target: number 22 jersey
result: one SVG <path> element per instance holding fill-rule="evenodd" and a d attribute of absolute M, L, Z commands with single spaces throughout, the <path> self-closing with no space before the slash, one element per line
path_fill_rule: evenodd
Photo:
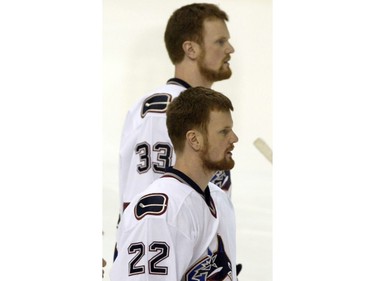
<path fill-rule="evenodd" d="M 153 183 L 143 192 L 137 195 L 125 210 L 119 226 L 117 237 L 118 256 L 113 264 L 110 274 L 111 281 L 142 281 L 146 280 L 151 281 L 161 280 L 168 281 L 208 281 L 213 280 L 222 281 L 236 280 L 236 269 L 235 220 L 233 207 L 228 196 L 219 188 L 210 182 L 203 192 L 196 183 L 180 171 L 170 168 L 164 175 Z"/>

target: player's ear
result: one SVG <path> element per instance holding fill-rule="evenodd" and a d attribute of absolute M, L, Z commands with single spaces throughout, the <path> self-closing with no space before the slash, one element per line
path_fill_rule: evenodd
<path fill-rule="evenodd" d="M 187 132 L 186 135 L 187 142 L 188 144 L 193 150 L 198 151 L 201 149 L 203 142 L 202 136 L 201 135 L 198 131 L 194 130 L 191 130 Z"/>
<path fill-rule="evenodd" d="M 191 59 L 195 60 L 199 55 L 200 48 L 198 44 L 196 42 L 190 41 L 185 41 L 182 46 L 185 53 L 185 55 Z"/>

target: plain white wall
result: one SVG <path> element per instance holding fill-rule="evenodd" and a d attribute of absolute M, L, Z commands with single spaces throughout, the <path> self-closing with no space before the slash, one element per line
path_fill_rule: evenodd
<path fill-rule="evenodd" d="M 262 137 L 272 148 L 272 0 L 224 0 L 207 2 L 218 4 L 229 16 L 228 26 L 231 36 L 230 40 L 235 49 L 231 59 L 232 77 L 228 80 L 215 83 L 212 88 L 223 93 L 232 99 L 234 107 L 233 117 L 235 130 L 240 139 L 234 151 L 236 166 L 233 172 L 233 200 L 237 213 L 238 241 L 238 261 L 244 264 L 244 269 L 240 279 L 261 281 L 271 280 L 272 272 L 272 166 L 251 144 L 258 137 Z M 173 67 L 165 50 L 163 38 L 166 22 L 174 10 L 193 1 L 134 1 L 104 0 L 103 6 L 103 181 L 103 255 L 110 261 L 113 247 L 113 235 L 117 217 L 118 159 L 118 152 L 121 130 L 127 110 L 138 98 L 164 83 L 173 76 Z"/>

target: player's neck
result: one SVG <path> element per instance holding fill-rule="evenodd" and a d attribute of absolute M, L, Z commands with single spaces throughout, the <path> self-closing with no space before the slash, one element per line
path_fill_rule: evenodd
<path fill-rule="evenodd" d="M 206 79 L 200 74 L 199 70 L 192 67 L 190 67 L 176 66 L 175 71 L 175 78 L 178 78 L 183 80 L 193 87 L 197 87 L 200 86 L 208 88 L 212 88 L 213 81 L 210 81 Z"/>
<path fill-rule="evenodd" d="M 204 191 L 208 184 L 210 180 L 213 176 L 216 173 L 213 171 L 208 171 L 204 169 L 199 165 L 196 165 L 196 161 L 189 161 L 186 159 L 182 159 L 178 160 L 177 158 L 174 168 L 182 172 L 190 178 L 200 187 L 202 191 Z"/>

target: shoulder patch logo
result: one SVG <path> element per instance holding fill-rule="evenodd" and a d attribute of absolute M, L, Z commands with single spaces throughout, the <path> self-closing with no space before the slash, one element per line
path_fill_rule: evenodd
<path fill-rule="evenodd" d="M 167 107 L 171 101 L 173 97 L 169 94 L 165 93 L 158 93 L 153 95 L 152 95 L 145 99 L 143 105 L 141 115 L 143 119 L 147 113 L 150 112 L 162 113 L 166 112 Z"/>
<path fill-rule="evenodd" d="M 151 193 L 153 194 L 148 194 L 139 199 L 138 203 L 137 204 L 134 209 L 134 213 L 136 218 L 140 220 L 147 215 L 151 215 L 158 216 L 164 214 L 167 209 L 168 201 L 168 197 L 166 194 L 162 193 Z"/>

